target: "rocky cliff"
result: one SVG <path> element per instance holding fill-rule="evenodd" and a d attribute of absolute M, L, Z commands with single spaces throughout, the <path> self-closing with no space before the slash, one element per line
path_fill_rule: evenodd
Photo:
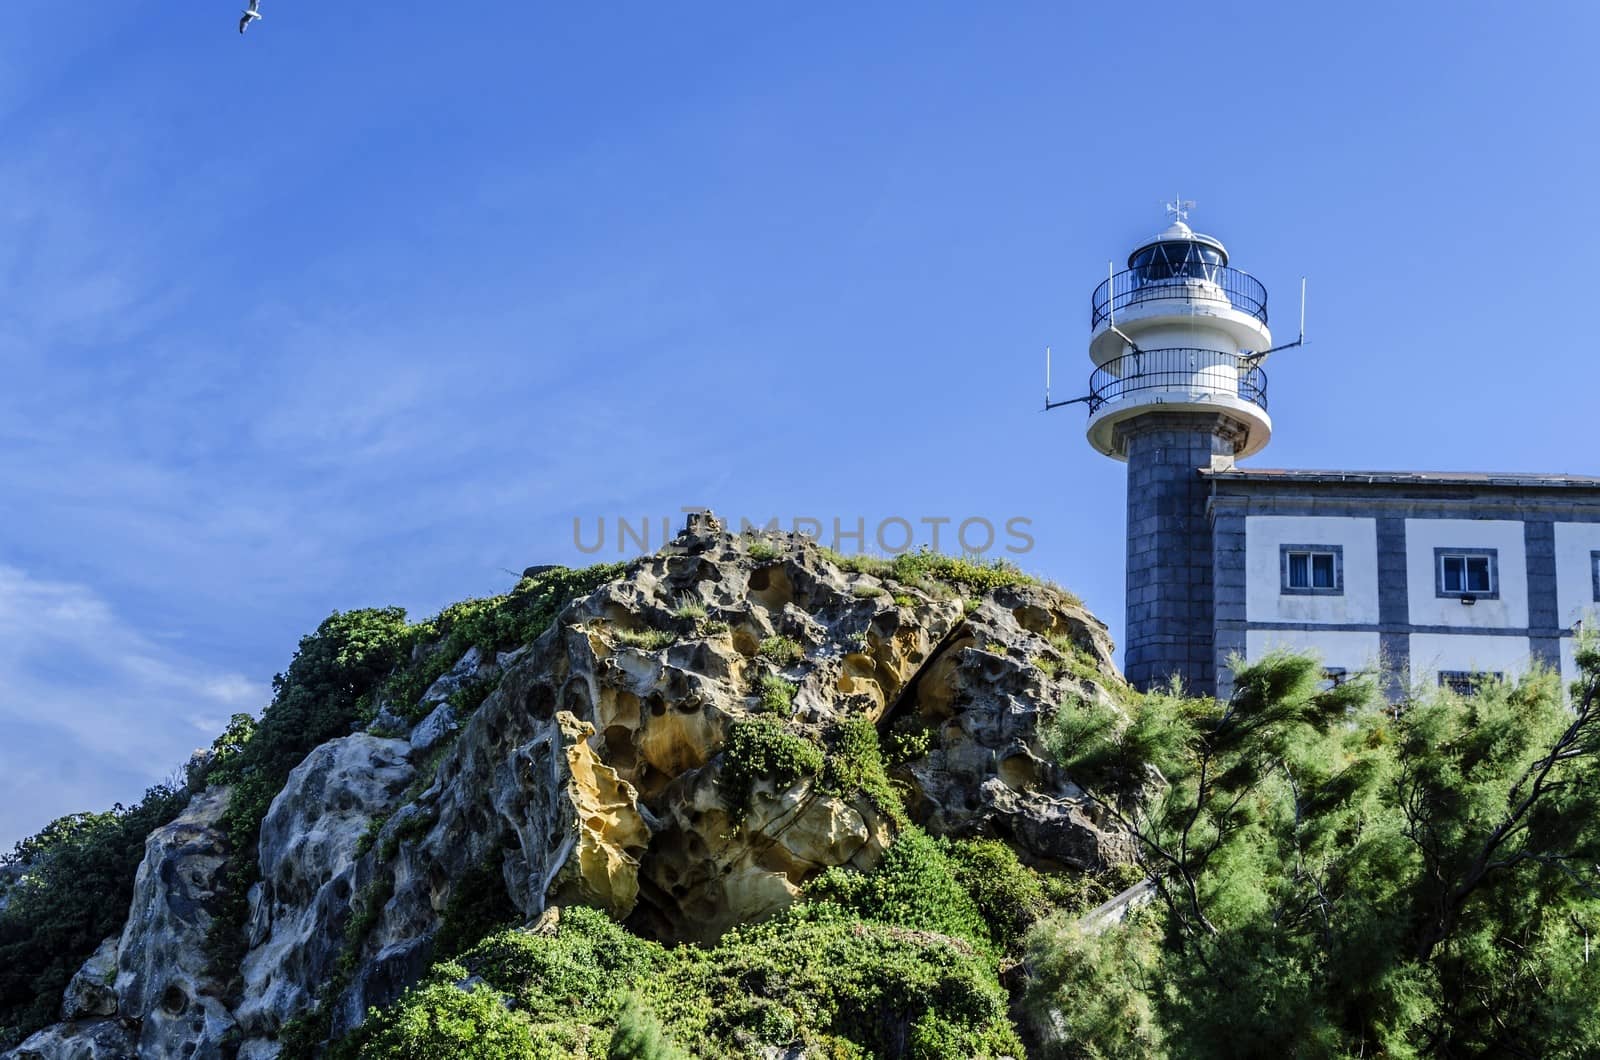
<path fill-rule="evenodd" d="M 61 1022 L 30 1037 L 6 1058 L 268 1058 L 287 1054 L 285 1042 L 345 1033 L 419 979 L 478 908 L 508 921 L 537 924 L 565 905 L 596 908 L 646 939 L 704 944 L 784 910 L 825 869 L 872 870 L 904 829 L 1002 840 L 1026 865 L 1048 874 L 1091 872 L 1129 858 L 1128 840 L 1101 820 L 1044 748 L 1042 721 L 1063 700 L 1120 695 L 1106 629 L 1067 594 L 1002 568 L 916 558 L 900 563 L 841 558 L 793 536 L 729 534 L 710 517 L 697 517 L 673 543 L 563 608 L 537 640 L 505 651 L 474 644 L 412 702 L 374 702 L 362 729 L 320 744 L 292 770 L 261 821 L 239 967 L 219 967 L 208 944 L 227 905 L 229 844 L 221 824 L 232 793 L 216 783 L 196 791 L 182 815 L 149 837 L 125 928 L 92 955 L 62 998 Z"/>

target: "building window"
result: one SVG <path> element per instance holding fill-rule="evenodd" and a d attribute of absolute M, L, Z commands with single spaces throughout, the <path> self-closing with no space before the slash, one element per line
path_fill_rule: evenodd
<path fill-rule="evenodd" d="M 1343 589 L 1342 545 L 1295 545 L 1280 546 L 1282 593 L 1293 595 L 1342 595 Z"/>
<path fill-rule="evenodd" d="M 1481 599 L 1497 599 L 1499 595 L 1497 564 L 1497 549 L 1484 549 L 1436 548 L 1435 552 L 1436 562 L 1436 591 L 1438 596 L 1460 598 L 1466 601 Z"/>
<path fill-rule="evenodd" d="M 1438 676 L 1439 686 L 1461 696 L 1473 696 L 1481 685 L 1489 681 L 1504 681 L 1504 674 L 1500 672 L 1466 671 L 1440 671 Z"/>
<path fill-rule="evenodd" d="M 1593 597 L 1596 602 L 1600 602 L 1600 551 L 1591 551 L 1591 566 Z"/>

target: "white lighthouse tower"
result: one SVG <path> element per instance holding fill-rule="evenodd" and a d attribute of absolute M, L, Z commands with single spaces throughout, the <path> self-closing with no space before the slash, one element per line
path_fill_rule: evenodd
<path fill-rule="evenodd" d="M 1047 406 L 1084 402 L 1089 405 L 1088 440 L 1095 450 L 1128 463 L 1126 674 L 1135 687 L 1148 688 L 1177 675 L 1191 692 L 1206 694 L 1215 690 L 1213 559 L 1201 470 L 1260 452 L 1272 435 L 1262 360 L 1272 348 L 1265 287 L 1251 276 L 1230 266 L 1228 252 L 1219 240 L 1193 231 L 1186 222 L 1192 201 L 1168 205 L 1174 223 L 1130 254 L 1126 270 L 1111 275 L 1092 293 L 1089 353 L 1094 365 L 1088 396 Z"/>

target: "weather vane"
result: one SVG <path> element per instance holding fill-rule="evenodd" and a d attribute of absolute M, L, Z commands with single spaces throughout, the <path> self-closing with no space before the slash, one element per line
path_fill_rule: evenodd
<path fill-rule="evenodd" d="M 1176 222 L 1186 222 L 1189 211 L 1195 208 L 1196 204 L 1194 200 L 1184 200 L 1180 197 L 1173 201 L 1165 204 L 1165 209 L 1167 213 L 1174 215 Z"/>

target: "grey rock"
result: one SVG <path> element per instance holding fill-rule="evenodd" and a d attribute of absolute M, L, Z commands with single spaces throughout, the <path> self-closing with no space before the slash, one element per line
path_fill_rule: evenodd
<path fill-rule="evenodd" d="M 61 1013 L 62 1019 L 68 1021 L 117 1015 L 118 1002 L 115 986 L 118 973 L 118 952 L 120 936 L 106 938 L 70 981 L 63 998 Z"/>
<path fill-rule="evenodd" d="M 420 702 L 424 706 L 445 701 L 462 688 L 493 676 L 497 669 L 494 662 L 485 660 L 483 652 L 477 646 L 473 646 L 444 674 L 439 677 L 422 695 Z"/>
<path fill-rule="evenodd" d="M 431 935 L 386 946 L 361 965 L 351 985 L 340 999 L 334 1011 L 333 1026 L 334 1034 L 343 1034 L 359 1025 L 371 1008 L 388 1005 L 396 999 L 428 969 L 433 952 Z"/>
<path fill-rule="evenodd" d="M 130 1025 L 115 1019 L 103 1019 L 86 1022 L 70 1022 L 53 1025 L 31 1036 L 14 1049 L 0 1055 L 0 1060 L 139 1060 L 136 1035 Z"/>
<path fill-rule="evenodd" d="M 146 1060 L 221 1060 L 223 1043 L 235 1023 L 220 999 L 226 986 L 210 973 L 206 938 L 224 891 L 228 843 L 219 825 L 232 791 L 221 787 L 194 796 L 182 815 L 147 838 L 145 858 L 137 871 L 128 921 L 119 943 L 116 989 L 121 1017 L 139 1024 L 137 1054 Z"/>
<path fill-rule="evenodd" d="M 421 754 L 429 751 L 460 728 L 453 708 L 447 703 L 442 703 L 420 721 L 410 734 L 410 746 L 413 754 Z"/>
<path fill-rule="evenodd" d="M 343 927 L 364 884 L 356 851 L 374 818 L 391 812 L 415 773 L 406 757 L 410 745 L 362 733 L 327 742 L 311 752 L 292 772 L 263 820 L 260 836 L 261 887 L 255 913 L 266 925 L 261 941 L 246 955 L 242 970 L 246 994 L 235 1012 L 242 1031 L 249 1038 L 273 1037 L 290 1020 L 313 1009 L 343 945 Z"/>
<path fill-rule="evenodd" d="M 282 1045 L 274 1039 L 266 1038 L 253 1038 L 242 1043 L 236 1060 L 275 1060 L 282 1055 Z"/>
<path fill-rule="evenodd" d="M 383 703 L 372 721 L 367 727 L 367 732 L 376 736 L 392 738 L 406 734 L 410 727 L 410 723 L 404 718 L 392 710 L 389 704 Z"/>

